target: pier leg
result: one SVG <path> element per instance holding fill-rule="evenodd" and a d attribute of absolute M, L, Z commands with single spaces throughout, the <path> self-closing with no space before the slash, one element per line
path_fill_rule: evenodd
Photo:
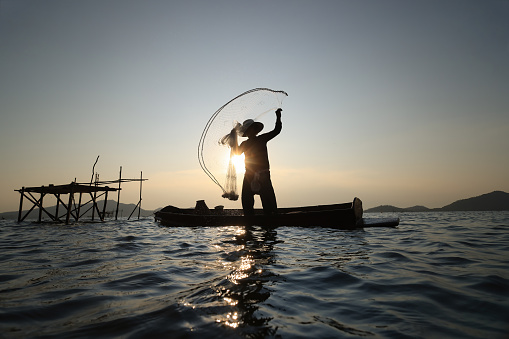
<path fill-rule="evenodd" d="M 22 187 L 21 191 L 20 189 L 20 200 L 19 207 L 18 218 L 18 222 L 21 222 L 22 218 L 22 209 L 24 197 L 24 191 L 25 187 Z"/>
<path fill-rule="evenodd" d="M 56 203 L 55 218 L 56 221 L 59 221 L 59 217 L 58 216 L 60 199 L 60 195 L 59 193 L 55 195 L 56 197 L 56 201 L 57 199 Z"/>
<path fill-rule="evenodd" d="M 92 204 L 92 213 L 91 220 L 94 221 L 95 217 L 95 209 L 97 208 L 95 198 L 95 191 L 93 196 L 91 193 L 92 202 L 93 206 Z"/>
<path fill-rule="evenodd" d="M 139 202 L 138 217 L 138 221 L 140 218 L 141 207 L 142 197 L 142 181 L 143 183 L 142 170 L 140 173 L 140 187 Z"/>
<path fill-rule="evenodd" d="M 40 193 L 39 206 L 38 222 L 40 223 L 42 219 L 43 203 L 43 198 L 45 194 L 44 193 Z"/>
<path fill-rule="evenodd" d="M 67 211 L 65 224 L 69 224 L 69 221 L 71 212 L 72 204 L 74 196 L 74 182 L 72 182 L 71 185 L 71 190 L 69 194 L 69 197 Z"/>
<path fill-rule="evenodd" d="M 105 198 L 104 202 L 103 209 L 101 217 L 101 221 L 104 221 L 105 217 L 106 208 L 108 195 L 108 191 L 105 191 Z"/>
<path fill-rule="evenodd" d="M 94 196 L 97 194 L 92 194 L 92 192 L 88 193 L 90 194 L 92 205 L 92 218 L 94 215 L 96 211 L 100 218 L 101 216 L 101 214 L 98 206 L 97 199 L 98 197 Z M 94 220 L 93 218 L 92 220 Z"/>
<path fill-rule="evenodd" d="M 76 220 L 77 222 L 80 217 L 80 212 L 82 200 L 82 194 L 84 193 L 80 192 L 79 199 L 79 201 L 77 209 L 77 210 Z"/>
<path fill-rule="evenodd" d="M 120 166 L 119 181 L 118 191 L 117 198 L 117 203 L 115 215 L 115 220 L 117 220 L 118 216 L 119 207 L 120 195 L 121 186 L 122 170 L 122 166 Z"/>
<path fill-rule="evenodd" d="M 69 193 L 69 197 L 67 209 L 66 219 L 65 224 L 69 224 L 70 215 L 72 206 L 72 199 L 73 193 Z"/>

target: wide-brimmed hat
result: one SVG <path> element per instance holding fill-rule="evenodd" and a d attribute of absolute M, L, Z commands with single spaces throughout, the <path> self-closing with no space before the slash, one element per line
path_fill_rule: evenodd
<path fill-rule="evenodd" d="M 259 122 L 255 122 L 255 121 L 251 119 L 248 119 L 243 122 L 241 129 L 241 136 L 243 137 L 247 137 L 247 132 L 253 130 L 254 130 L 255 135 L 259 133 L 264 127 L 264 125 L 263 124 Z"/>

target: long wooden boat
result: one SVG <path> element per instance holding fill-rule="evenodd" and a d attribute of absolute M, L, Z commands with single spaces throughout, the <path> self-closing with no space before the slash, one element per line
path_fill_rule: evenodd
<path fill-rule="evenodd" d="M 399 218 L 363 218 L 363 211 L 361 199 L 355 198 L 352 202 L 339 204 L 286 208 L 278 208 L 278 215 L 264 215 L 262 209 L 255 209 L 255 216 L 244 216 L 242 209 L 223 209 L 220 205 L 212 210 L 207 207 L 203 200 L 198 201 L 195 208 L 182 209 L 174 206 L 167 206 L 155 213 L 155 220 L 162 225 L 180 227 L 185 226 L 189 227 L 200 226 L 251 226 L 255 225 L 266 227 L 291 226 L 310 227 L 323 227 L 341 229 L 352 229 L 368 227 L 393 227 L 399 225 Z"/>

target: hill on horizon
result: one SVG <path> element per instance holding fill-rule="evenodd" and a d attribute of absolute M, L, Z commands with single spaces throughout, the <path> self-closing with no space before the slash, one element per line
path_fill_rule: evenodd
<path fill-rule="evenodd" d="M 495 191 L 490 193 L 484 194 L 479 196 L 466 199 L 459 200 L 441 208 L 441 210 L 446 211 L 498 211 L 509 210 L 509 193 L 501 191 Z"/>
<path fill-rule="evenodd" d="M 432 211 L 432 210 L 424 206 L 417 205 L 415 206 L 404 208 L 400 208 L 395 206 L 389 205 L 381 205 L 376 207 L 365 210 L 364 212 L 384 213 L 389 212 L 427 212 Z"/>
<path fill-rule="evenodd" d="M 365 212 L 419 212 L 442 211 L 505 211 L 509 210 L 509 193 L 501 191 L 493 191 L 493 192 L 474 197 L 459 200 L 440 208 L 430 209 L 424 206 L 416 206 L 405 208 L 401 208 L 390 205 L 383 205 L 365 210 Z"/>

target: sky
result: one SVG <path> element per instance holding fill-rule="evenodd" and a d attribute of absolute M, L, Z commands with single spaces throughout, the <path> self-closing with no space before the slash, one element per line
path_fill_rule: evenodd
<path fill-rule="evenodd" d="M 226 102 L 247 90 L 261 86 L 289 93 L 283 104 L 283 131 L 268 144 L 272 179 L 280 207 L 347 202 L 358 196 L 366 208 L 380 205 L 441 207 L 456 200 L 500 190 L 509 192 L 509 0 L 431 0 L 235 1 L 23 0 L 0 0 L 0 212 L 18 210 L 20 187 L 90 181 L 94 161 L 100 156 L 95 169 L 101 180 L 117 180 L 121 165 L 123 178 L 149 178 L 143 183 L 142 208 L 154 209 L 168 205 L 190 207 L 203 198 L 209 206 L 241 207 L 241 203 L 221 199 L 222 191 L 202 172 L 196 155 L 199 138 L 210 116 Z M 128 203 L 138 202 L 139 183 L 124 184 L 120 201 Z"/>

